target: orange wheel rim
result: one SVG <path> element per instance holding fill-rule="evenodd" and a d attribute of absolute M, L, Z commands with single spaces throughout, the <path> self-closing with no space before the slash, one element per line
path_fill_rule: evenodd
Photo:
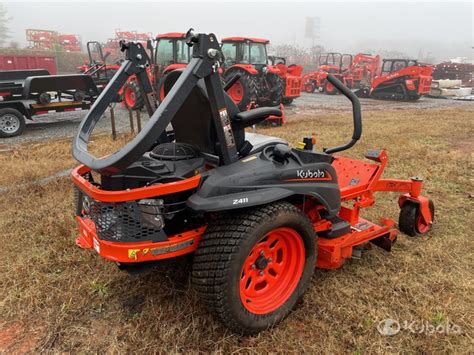
<path fill-rule="evenodd" d="M 133 89 L 129 87 L 128 86 L 125 90 L 124 98 L 126 103 L 128 107 L 134 107 L 136 101 L 136 97 L 135 93 Z"/>
<path fill-rule="evenodd" d="M 166 95 L 165 96 L 164 84 L 161 85 L 159 96 L 161 102 L 162 101 L 163 101 Z"/>
<path fill-rule="evenodd" d="M 331 92 L 331 94 L 334 90 L 334 86 L 330 83 L 327 83 L 326 87 L 326 91 L 329 92 Z"/>
<path fill-rule="evenodd" d="M 239 283 L 240 295 L 243 306 L 250 312 L 256 314 L 267 314 L 274 311 L 280 307 L 288 300 L 295 290 L 301 278 L 303 272 L 305 261 L 305 250 L 304 243 L 299 233 L 293 229 L 284 227 L 275 229 L 268 233 L 256 243 L 244 262 Z"/>
<path fill-rule="evenodd" d="M 227 91 L 227 93 L 236 104 L 240 103 L 242 100 L 244 96 L 244 89 L 241 83 L 237 81 L 237 82 L 233 84 L 231 88 Z"/>
<path fill-rule="evenodd" d="M 416 227 L 419 233 L 422 234 L 426 233 L 429 231 L 430 227 L 430 225 L 426 223 L 424 219 L 421 214 L 417 217 L 416 223 Z"/>

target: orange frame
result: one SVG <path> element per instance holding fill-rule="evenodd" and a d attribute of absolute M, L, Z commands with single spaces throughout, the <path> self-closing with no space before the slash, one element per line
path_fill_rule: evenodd
<path fill-rule="evenodd" d="M 382 218 L 380 226 L 360 217 L 360 209 L 372 206 L 375 202 L 373 194 L 380 191 L 402 192 L 399 201 L 400 208 L 408 200 L 419 204 L 422 217 L 427 224 L 432 223 L 428 199 L 420 195 L 422 186 L 422 180 L 414 177 L 410 180 L 380 179 L 388 160 L 385 150 L 382 150 L 366 157 L 376 163 L 336 156 L 333 164 L 338 175 L 342 202 L 354 201 L 352 207 L 342 206 L 338 216 L 351 224 L 351 231 L 345 235 L 332 239 L 318 237 L 318 254 L 317 267 L 329 269 L 340 268 L 346 259 L 352 256 L 353 247 L 366 243 L 377 238 L 384 238 L 389 243 L 393 243 L 397 235 L 396 222 L 387 218 Z M 77 245 L 85 249 L 95 249 L 98 254 L 108 260 L 121 263 L 133 263 L 171 258 L 193 252 L 197 249 L 200 238 L 206 229 L 206 225 L 172 236 L 166 242 L 115 242 L 101 240 L 97 235 L 95 224 L 90 218 L 77 216 L 80 235 L 76 240 Z M 177 182 L 119 191 L 103 191 L 82 177 L 91 171 L 88 167 L 81 165 L 72 171 L 71 176 L 77 187 L 91 198 L 103 202 L 113 202 L 117 203 L 155 197 L 198 188 L 202 177 L 199 175 Z M 329 231 L 332 225 L 330 221 L 320 217 L 320 204 L 309 199 L 308 204 L 302 207 L 312 222 L 315 232 Z"/>

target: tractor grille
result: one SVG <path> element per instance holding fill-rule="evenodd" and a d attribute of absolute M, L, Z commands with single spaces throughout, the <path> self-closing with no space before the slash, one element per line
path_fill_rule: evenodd
<path fill-rule="evenodd" d="M 92 201 L 90 211 L 90 218 L 94 221 L 98 237 L 103 240 L 110 241 L 130 242 L 147 241 L 167 241 L 166 235 L 162 229 L 155 228 L 148 223 L 143 214 L 140 208 L 136 202 L 114 203 L 104 203 Z"/>

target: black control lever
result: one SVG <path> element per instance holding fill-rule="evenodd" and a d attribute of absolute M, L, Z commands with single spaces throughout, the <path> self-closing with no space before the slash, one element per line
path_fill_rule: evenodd
<path fill-rule="evenodd" d="M 339 80 L 334 76 L 328 73 L 327 79 L 331 84 L 335 86 L 338 90 L 352 102 L 353 114 L 353 122 L 354 128 L 352 138 L 349 142 L 343 145 L 331 148 L 325 148 L 324 151 L 325 153 L 330 154 L 337 152 L 343 151 L 348 149 L 355 145 L 360 138 L 362 133 L 362 128 L 361 109 L 360 102 L 357 96 L 346 86 Z"/>

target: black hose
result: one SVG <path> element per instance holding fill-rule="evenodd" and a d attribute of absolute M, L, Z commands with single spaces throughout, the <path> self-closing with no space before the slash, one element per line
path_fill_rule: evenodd
<path fill-rule="evenodd" d="M 353 122 L 354 128 L 352 137 L 351 141 L 343 145 L 331 148 L 326 148 L 324 153 L 331 154 L 337 152 L 343 151 L 348 149 L 355 145 L 360 138 L 362 133 L 362 126 L 361 111 L 360 102 L 356 95 L 346 86 L 339 80 L 334 76 L 328 73 L 327 79 L 330 83 L 334 85 L 338 90 L 352 102 L 353 114 Z"/>

